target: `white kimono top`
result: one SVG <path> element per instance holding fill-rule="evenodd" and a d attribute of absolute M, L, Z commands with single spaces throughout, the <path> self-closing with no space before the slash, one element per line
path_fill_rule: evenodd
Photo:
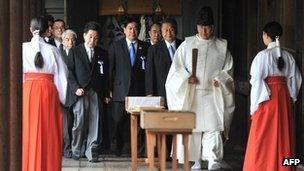
<path fill-rule="evenodd" d="M 251 65 L 250 74 L 251 75 L 250 84 L 252 85 L 251 89 L 250 98 L 251 102 L 250 109 L 250 114 L 252 115 L 258 109 L 258 105 L 262 102 L 269 100 L 271 93 L 265 80 L 266 76 L 282 76 L 286 77 L 287 85 L 289 92 L 291 98 L 296 102 L 299 90 L 301 86 L 302 78 L 299 70 L 296 64 L 294 59 L 291 54 L 284 50 L 282 50 L 277 46 L 275 42 L 268 43 L 267 49 L 260 51 L 255 57 Z M 281 50 L 281 55 L 285 63 L 285 67 L 280 71 L 277 66 L 277 60 L 280 55 L 278 55 Z"/>
<path fill-rule="evenodd" d="M 44 42 L 43 38 L 42 38 L 38 35 L 34 35 L 30 42 L 27 42 L 23 43 L 22 51 L 23 65 L 23 73 L 44 73 L 53 74 L 54 76 L 54 83 L 57 89 L 59 95 L 60 103 L 65 104 L 67 84 L 67 80 L 68 70 L 66 65 L 62 59 L 61 55 L 57 48 Z M 43 68 L 37 68 L 34 63 L 34 59 L 36 54 L 39 50 L 43 56 L 44 64 Z"/>
<path fill-rule="evenodd" d="M 201 39 L 198 35 L 190 37 L 187 37 L 184 42 L 180 45 L 175 54 L 166 81 L 166 89 L 168 108 L 171 110 L 191 110 L 191 106 L 194 98 L 195 90 L 207 90 L 213 93 L 212 98 L 207 100 L 211 103 L 215 103 L 216 109 L 212 109 L 212 113 L 216 113 L 221 121 L 221 130 L 227 132 L 228 134 L 234 108 L 234 87 L 232 75 L 233 71 L 233 62 L 231 54 L 227 49 L 227 44 L 226 40 L 214 38 L 207 40 Z M 195 85 L 188 83 L 188 79 L 191 75 L 192 71 L 192 48 L 198 48 L 197 69 L 197 77 L 199 81 L 199 84 Z M 214 87 L 211 82 L 216 79 L 220 85 L 219 87 Z"/>

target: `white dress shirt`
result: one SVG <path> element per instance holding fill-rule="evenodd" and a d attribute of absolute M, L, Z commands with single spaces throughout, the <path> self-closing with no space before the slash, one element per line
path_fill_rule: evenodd
<path fill-rule="evenodd" d="M 171 59 L 173 59 L 174 55 L 173 53 L 175 53 L 176 49 L 176 41 L 174 40 L 173 42 L 169 43 L 169 42 L 165 40 L 166 45 L 170 54 Z M 171 46 L 173 48 L 174 52 L 171 51 Z"/>
<path fill-rule="evenodd" d="M 132 42 L 134 45 L 135 55 L 137 52 L 137 48 L 138 44 L 136 40 L 134 41 L 132 41 L 126 38 L 127 46 L 129 50 L 130 47 Z"/>
<path fill-rule="evenodd" d="M 57 49 L 60 49 L 60 45 L 63 43 L 54 38 L 55 46 L 56 44 Z"/>
<path fill-rule="evenodd" d="M 94 48 L 89 48 L 85 43 L 84 45 L 88 56 L 90 63 L 94 55 Z"/>

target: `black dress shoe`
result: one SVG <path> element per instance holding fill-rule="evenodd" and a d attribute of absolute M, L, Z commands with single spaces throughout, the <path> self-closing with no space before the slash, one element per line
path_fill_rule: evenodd
<path fill-rule="evenodd" d="M 119 157 L 122 155 L 122 149 L 117 149 L 115 150 L 115 154 L 118 158 Z"/>
<path fill-rule="evenodd" d="M 80 156 L 75 156 L 77 155 L 72 154 L 72 158 L 75 160 L 79 160 L 80 158 Z"/>
<path fill-rule="evenodd" d="M 145 151 L 145 147 L 144 146 L 140 146 L 138 150 L 138 152 L 137 152 L 139 157 L 145 157 L 146 156 Z"/>
<path fill-rule="evenodd" d="M 94 157 L 90 160 L 88 161 L 94 163 L 97 162 L 98 162 L 98 157 Z"/>
<path fill-rule="evenodd" d="M 172 160 L 172 158 L 168 156 L 167 158 L 166 156 L 166 161 L 171 162 Z"/>
<path fill-rule="evenodd" d="M 73 156 L 71 151 L 67 152 L 65 152 L 64 155 L 65 158 L 72 158 L 72 156 Z"/>

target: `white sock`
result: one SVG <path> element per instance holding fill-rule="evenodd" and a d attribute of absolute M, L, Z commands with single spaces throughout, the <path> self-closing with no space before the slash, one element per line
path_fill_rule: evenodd
<path fill-rule="evenodd" d="M 194 165 L 191 167 L 191 169 L 196 170 L 197 170 L 201 169 L 201 165 L 200 161 L 195 161 Z"/>
<path fill-rule="evenodd" d="M 212 160 L 208 160 L 208 170 L 214 170 L 222 168 L 221 167 L 221 163 L 218 161 Z"/>

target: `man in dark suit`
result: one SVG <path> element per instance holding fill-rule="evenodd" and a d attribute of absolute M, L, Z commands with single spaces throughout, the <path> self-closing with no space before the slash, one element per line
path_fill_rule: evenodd
<path fill-rule="evenodd" d="M 62 47 L 62 34 L 65 30 L 65 24 L 64 20 L 60 19 L 56 19 L 53 24 L 52 27 L 52 37 L 56 47 L 57 47 L 57 49 L 63 48 Z"/>
<path fill-rule="evenodd" d="M 154 24 L 153 22 L 149 28 L 148 34 L 149 34 L 150 45 L 153 45 L 160 41 L 162 37 L 161 36 L 161 24 L 157 22 L 154 22 Z"/>
<path fill-rule="evenodd" d="M 63 105 L 65 106 L 62 106 L 63 111 L 64 125 L 63 123 L 64 129 L 63 128 L 64 134 L 64 142 L 63 153 L 64 157 L 69 158 L 73 157 L 72 156 L 71 145 L 72 137 L 72 133 L 73 121 L 74 121 L 73 117 L 73 113 L 68 105 Z M 66 64 L 67 66 L 68 64 L 68 58 L 69 50 L 73 47 L 75 47 L 76 40 L 77 36 L 75 32 L 73 30 L 67 29 L 69 30 L 65 30 L 62 34 L 62 42 L 63 48 L 62 46 L 59 50 L 63 59 Z M 72 94 L 69 92 L 68 91 L 67 96 L 69 96 Z M 68 88 L 66 89 L 70 91 L 70 87 L 66 87 Z"/>
<path fill-rule="evenodd" d="M 104 51 L 97 47 L 97 43 L 99 38 L 99 33 L 100 25 L 95 22 L 90 22 L 85 25 L 84 32 L 84 43 L 77 46 L 69 51 L 68 62 L 69 74 L 68 81 L 71 93 L 68 97 L 68 105 L 72 106 L 74 115 L 74 125 L 72 129 L 72 151 L 74 159 L 79 159 L 81 155 L 81 149 L 86 138 L 87 141 L 85 154 L 90 162 L 98 162 L 98 156 L 97 150 L 98 146 L 98 137 L 100 109 L 99 110 L 100 100 L 98 94 L 106 94 L 108 88 L 107 83 L 108 83 L 107 78 L 107 55 Z"/>
<path fill-rule="evenodd" d="M 146 76 L 145 80 L 146 90 L 146 95 L 151 96 L 161 96 L 166 98 L 165 85 L 166 79 L 176 50 L 182 41 L 176 38 L 177 32 L 177 24 L 175 20 L 171 18 L 167 18 L 162 22 L 161 29 L 163 40 L 154 45 L 149 48 L 147 60 Z M 171 143 L 172 141 L 170 137 L 167 140 L 167 146 L 168 148 L 167 155 L 169 155 L 171 150 Z"/>
<path fill-rule="evenodd" d="M 146 80 L 146 95 L 162 96 L 162 97 L 166 98 L 165 85 L 166 79 L 176 50 L 182 41 L 176 38 L 177 30 L 177 25 L 175 19 L 169 18 L 162 22 L 161 29 L 163 40 L 154 45 L 149 48 L 147 60 L 146 75 L 145 82 Z"/>
<path fill-rule="evenodd" d="M 126 113 L 124 103 L 126 96 L 141 96 L 145 95 L 145 76 L 146 60 L 147 50 L 148 44 L 141 41 L 137 39 L 138 35 L 138 21 L 133 18 L 127 18 L 127 19 L 124 25 L 124 30 L 125 38 L 111 44 L 109 48 L 110 68 L 110 89 L 112 92 L 113 110 L 113 119 L 116 129 L 116 155 L 120 156 L 124 145 L 129 139 L 128 135 L 130 131 L 129 124 L 129 117 Z"/>
<path fill-rule="evenodd" d="M 67 30 L 66 30 L 62 33 L 61 38 L 62 36 L 62 44 L 63 46 L 59 48 L 60 51 L 64 61 L 65 61 L 66 64 L 68 64 L 67 62 L 67 58 L 70 50 L 73 46 L 74 48 L 76 44 L 77 35 L 73 30 L 69 29 Z"/>
<path fill-rule="evenodd" d="M 43 33 L 43 38 L 45 42 L 54 46 L 56 46 L 54 39 L 53 37 L 52 39 L 52 28 L 54 21 L 54 17 L 51 15 L 46 15 L 43 17 L 47 20 L 48 24 L 48 28 L 44 34 Z"/>

